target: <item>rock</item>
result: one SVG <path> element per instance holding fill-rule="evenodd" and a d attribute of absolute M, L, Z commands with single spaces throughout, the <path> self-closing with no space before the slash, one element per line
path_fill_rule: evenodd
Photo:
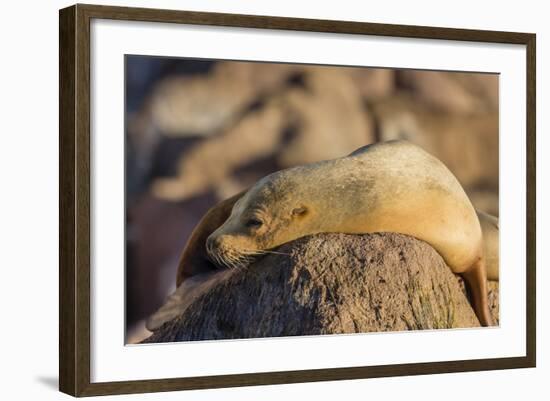
<path fill-rule="evenodd" d="M 203 280 L 204 284 L 196 286 L 186 300 L 186 294 L 180 294 L 179 310 L 173 303 L 172 318 L 142 342 L 148 343 L 161 342 L 309 335 L 478 327 L 479 323 L 467 299 L 460 279 L 451 272 L 437 252 L 426 243 L 407 236 L 393 233 L 377 233 L 366 235 L 320 234 L 296 240 L 277 249 L 280 254 L 269 254 L 245 269 L 225 270 Z M 490 297 L 495 321 L 498 321 L 498 285 L 495 293 L 494 283 Z"/>
<path fill-rule="evenodd" d="M 350 69 L 349 73 L 354 82 L 356 88 L 361 94 L 364 99 L 371 102 L 388 97 L 393 94 L 396 89 L 395 84 L 396 79 L 394 70 L 387 68 L 354 68 L 356 67 Z"/>
<path fill-rule="evenodd" d="M 276 91 L 297 68 L 291 64 L 275 64 L 274 63 L 232 62 L 218 62 L 210 75 L 195 77 L 172 77 L 159 84 L 150 102 L 150 106 L 152 123 L 160 130 L 163 135 L 172 136 L 197 135 L 202 136 L 212 135 L 232 121 L 259 97 L 271 91 Z"/>
<path fill-rule="evenodd" d="M 474 115 L 498 112 L 498 74 L 479 74 L 440 71 L 398 70 L 396 78 L 399 85 L 415 95 L 417 99 L 431 106 L 439 112 L 467 115 Z"/>
<path fill-rule="evenodd" d="M 217 188 L 229 180 L 232 173 L 240 166 L 246 165 L 254 161 L 271 155 L 278 146 L 284 133 L 285 115 L 280 106 L 270 104 L 252 113 L 222 134 L 204 140 L 180 157 L 177 175 L 169 178 L 161 178 L 154 181 L 152 187 L 152 191 L 158 198 L 173 201 L 179 201 L 191 198 Z M 234 193 L 230 193 L 226 196 L 231 196 L 243 189 L 236 185 Z"/>
<path fill-rule="evenodd" d="M 488 298 L 489 306 L 495 325 L 499 325 L 500 320 L 499 317 L 500 316 L 499 311 L 499 281 L 488 281 Z"/>
<path fill-rule="evenodd" d="M 208 191 L 221 189 L 220 197 L 228 197 L 244 189 L 262 177 L 280 169 L 343 156 L 350 153 L 358 148 L 374 141 L 373 128 L 369 113 L 365 110 L 362 97 L 350 75 L 350 69 L 340 69 L 328 67 L 309 67 L 304 69 L 299 83 L 267 98 L 217 135 L 205 138 L 202 142 L 181 156 L 177 176 L 158 179 L 152 185 L 152 192 L 162 200 L 181 201 Z M 256 169 L 253 175 L 244 180 L 237 176 L 242 168 L 271 157 L 274 161 L 270 169 Z"/>
<path fill-rule="evenodd" d="M 304 73 L 304 88 L 291 90 L 286 93 L 280 101 L 287 109 L 294 122 L 294 133 L 283 148 L 278 151 L 277 158 L 279 164 L 284 168 L 341 157 L 352 152 L 362 146 L 375 141 L 373 123 L 370 115 L 364 106 L 362 95 L 351 75 L 353 69 L 346 69 L 330 67 L 308 67 Z"/>
<path fill-rule="evenodd" d="M 156 83 L 151 94 L 145 99 L 140 111 L 127 114 L 127 133 L 130 162 L 134 165 L 130 172 L 130 183 L 142 181 L 149 174 L 156 151 L 163 138 L 198 138 L 214 136 L 234 125 L 247 110 L 263 97 L 278 92 L 286 86 L 286 81 L 299 69 L 298 65 L 245 62 L 221 62 L 216 63 L 207 75 L 176 75 L 167 77 Z"/>

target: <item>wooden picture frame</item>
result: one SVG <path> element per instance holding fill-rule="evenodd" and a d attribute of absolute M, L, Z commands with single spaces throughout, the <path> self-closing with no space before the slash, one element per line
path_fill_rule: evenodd
<path fill-rule="evenodd" d="M 59 18 L 60 36 L 60 115 L 60 204 L 60 266 L 59 387 L 62 392 L 75 396 L 83 396 L 164 391 L 352 379 L 534 367 L 536 362 L 536 346 L 535 199 L 535 126 L 536 116 L 535 93 L 536 38 L 534 34 L 382 24 L 229 14 L 86 5 L 77 5 L 60 10 Z M 527 208 L 526 247 L 526 356 L 513 357 L 358 367 L 352 367 L 208 376 L 92 383 L 90 379 L 91 348 L 90 317 L 90 209 L 90 23 L 91 19 L 101 19 L 215 26 L 367 35 L 524 45 L 526 49 L 527 102 L 526 109 L 527 186 L 526 199 Z"/>

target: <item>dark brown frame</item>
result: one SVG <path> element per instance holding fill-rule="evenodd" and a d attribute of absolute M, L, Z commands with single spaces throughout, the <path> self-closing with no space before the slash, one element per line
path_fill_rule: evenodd
<path fill-rule="evenodd" d="M 84 396 L 273 384 L 381 377 L 533 367 L 536 365 L 536 314 L 535 227 L 536 205 L 535 161 L 536 79 L 536 34 L 365 23 L 354 22 L 165 10 L 88 5 L 76 5 L 60 10 L 59 16 L 60 38 L 60 102 L 59 107 L 60 135 L 60 204 L 60 269 L 59 306 L 60 310 L 59 343 L 59 387 L 61 391 L 74 396 Z M 526 356 L 520 357 L 405 364 L 276 372 L 115 382 L 90 383 L 90 102 L 90 22 L 92 18 L 239 27 L 402 37 L 517 44 L 526 46 L 527 86 L 527 188 L 526 329 Z"/>

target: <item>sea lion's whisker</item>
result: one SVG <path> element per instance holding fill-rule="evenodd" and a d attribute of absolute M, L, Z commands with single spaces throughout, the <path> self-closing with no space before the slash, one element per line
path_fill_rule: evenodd
<path fill-rule="evenodd" d="M 227 256 L 230 261 L 232 268 L 238 268 L 239 266 L 239 257 L 240 255 L 232 250 Z"/>
<path fill-rule="evenodd" d="M 227 254 L 219 253 L 215 253 L 214 251 L 213 255 L 216 260 L 217 263 L 220 268 L 232 268 L 232 266 L 229 259 Z"/>
<path fill-rule="evenodd" d="M 242 268 L 246 266 L 247 266 L 246 260 L 245 260 L 242 258 L 238 258 L 236 262 L 236 264 L 238 268 Z"/>
<path fill-rule="evenodd" d="M 239 262 L 237 258 L 233 257 L 232 262 L 233 268 L 238 268 L 239 266 Z"/>
<path fill-rule="evenodd" d="M 232 269 L 239 268 L 243 268 L 253 263 L 257 256 L 268 254 L 276 254 L 289 256 L 290 254 L 282 252 L 256 249 L 227 249 L 223 252 L 216 252 L 211 244 L 207 242 L 206 247 L 207 253 L 212 262 L 219 268 L 227 268 Z"/>
<path fill-rule="evenodd" d="M 261 251 L 255 251 L 249 250 L 251 251 L 243 251 L 244 254 L 249 255 L 262 255 L 265 253 Z"/>
<path fill-rule="evenodd" d="M 262 249 L 261 253 L 266 254 L 274 254 L 290 256 L 290 254 L 288 253 L 275 251 L 263 250 Z"/>
<path fill-rule="evenodd" d="M 227 253 L 223 255 L 223 259 L 225 263 L 225 265 L 229 268 L 233 269 L 234 267 L 233 259 L 229 253 Z"/>
<path fill-rule="evenodd" d="M 224 264 L 222 260 L 220 255 L 216 253 L 210 248 L 209 248 L 207 244 L 207 253 L 211 260 L 217 267 L 221 267 L 225 265 Z"/>
<path fill-rule="evenodd" d="M 248 266 L 251 262 L 251 258 L 244 254 L 240 254 L 238 259 L 239 267 L 244 267 Z"/>
<path fill-rule="evenodd" d="M 229 259 L 228 258 L 224 258 L 224 263 L 225 267 L 226 267 L 230 269 L 234 269 L 234 266 L 233 262 Z"/>
<path fill-rule="evenodd" d="M 227 267 L 225 261 L 222 256 L 218 254 L 214 254 L 214 256 L 216 260 L 218 267 L 224 268 L 222 267 Z"/>
<path fill-rule="evenodd" d="M 241 268 L 248 266 L 254 259 L 247 254 L 249 253 L 240 251 L 233 254 L 232 255 L 233 259 L 238 267 Z"/>
<path fill-rule="evenodd" d="M 226 264 L 224 258 L 220 255 L 216 255 L 216 260 L 219 267 L 226 267 Z"/>
<path fill-rule="evenodd" d="M 273 254 L 277 254 L 291 256 L 289 255 L 291 254 L 282 252 L 265 250 L 242 250 L 241 252 L 246 254 L 249 255 L 254 255 Z"/>

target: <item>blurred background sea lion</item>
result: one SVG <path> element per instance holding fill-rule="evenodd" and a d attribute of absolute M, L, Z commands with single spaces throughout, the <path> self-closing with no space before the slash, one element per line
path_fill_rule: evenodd
<path fill-rule="evenodd" d="M 178 258 L 193 228 L 205 212 L 215 203 L 239 192 L 269 173 L 288 167 L 342 156 L 361 146 L 382 140 L 407 139 L 441 159 L 460 181 L 476 208 L 498 216 L 499 129 L 498 122 L 498 75 L 492 74 L 326 66 L 126 56 L 126 114 L 127 252 L 126 269 L 127 341 L 133 343 L 145 338 L 144 319 L 159 307 L 174 287 Z"/>

